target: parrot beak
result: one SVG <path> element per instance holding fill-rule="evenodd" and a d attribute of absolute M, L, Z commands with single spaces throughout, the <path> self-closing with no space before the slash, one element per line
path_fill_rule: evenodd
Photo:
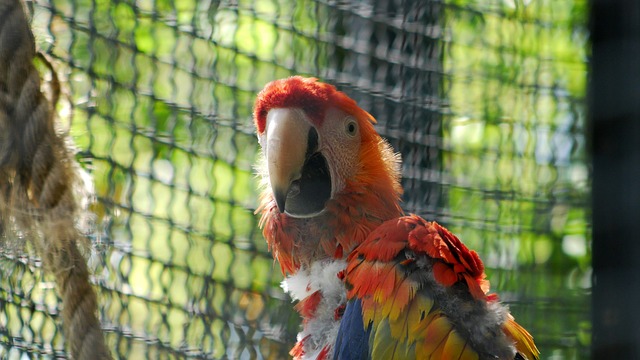
<path fill-rule="evenodd" d="M 277 108 L 269 111 L 267 118 L 265 153 L 267 161 L 269 180 L 279 212 L 284 213 L 286 209 L 286 201 L 294 182 L 301 178 L 308 151 L 314 149 L 308 149 L 309 143 L 309 133 L 313 129 L 311 125 L 305 118 L 301 110 L 295 109 Z"/>

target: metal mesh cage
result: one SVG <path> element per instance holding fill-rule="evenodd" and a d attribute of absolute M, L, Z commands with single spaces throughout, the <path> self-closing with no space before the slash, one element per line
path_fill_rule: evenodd
<path fill-rule="evenodd" d="M 116 358 L 286 358 L 299 327 L 299 318 L 279 286 L 282 277 L 266 247 L 254 214 L 257 192 L 252 168 L 258 149 L 251 118 L 254 96 L 268 81 L 296 74 L 312 75 L 335 84 L 378 119 L 377 128 L 403 156 L 404 209 L 444 223 L 484 259 L 492 286 L 534 336 L 545 357 L 572 359 L 588 357 L 590 268 L 589 179 L 584 146 L 586 55 L 586 1 L 476 0 L 378 0 L 346 2 L 300 0 L 194 1 L 53 0 L 33 2 L 33 27 L 39 48 L 52 57 L 68 91 L 73 109 L 61 105 L 58 110 L 71 123 L 70 132 L 79 151 L 77 158 L 94 179 L 96 200 L 92 207 L 97 222 L 89 264 L 98 290 L 100 313 L 108 345 Z M 67 357 L 58 316 L 61 304 L 49 277 L 42 273 L 38 259 L 0 249 L 0 358 Z"/>

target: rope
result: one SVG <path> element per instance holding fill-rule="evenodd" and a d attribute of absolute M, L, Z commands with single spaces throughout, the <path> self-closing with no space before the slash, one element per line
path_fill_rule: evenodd
<path fill-rule="evenodd" d="M 74 223 L 79 213 L 77 188 L 82 187 L 77 172 L 78 167 L 63 135 L 56 133 L 54 109 L 60 92 L 59 84 L 53 71 L 53 81 L 49 84 L 51 99 L 47 99 L 41 90 L 40 74 L 33 64 L 35 53 L 35 43 L 22 4 L 17 0 L 0 0 L 0 246 L 10 238 L 28 239 L 42 259 L 44 269 L 55 276 L 57 288 L 63 300 L 62 320 L 71 355 L 76 359 L 111 359 L 106 347 L 97 315 L 97 299 L 89 280 L 89 273 L 81 248 L 87 246 L 87 241 Z"/>

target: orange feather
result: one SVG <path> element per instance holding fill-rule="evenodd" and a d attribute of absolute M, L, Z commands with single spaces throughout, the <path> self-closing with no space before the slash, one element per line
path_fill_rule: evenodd
<path fill-rule="evenodd" d="M 484 266 L 477 253 L 468 249 L 456 236 L 435 222 L 429 222 L 415 215 L 399 217 L 402 213 L 399 203 L 401 193 L 399 158 L 373 128 L 375 119 L 346 95 L 331 85 L 320 83 L 316 79 L 297 76 L 268 83 L 257 97 L 253 115 L 259 137 L 265 132 L 267 112 L 275 108 L 299 108 L 317 129 L 321 128 L 330 107 L 338 108 L 357 120 L 360 131 L 360 142 L 358 157 L 358 170 L 349 179 L 341 179 L 346 186 L 326 202 L 323 215 L 313 219 L 296 219 L 279 212 L 269 188 L 261 194 L 257 213 L 263 214 L 260 223 L 269 247 L 280 264 L 283 273 L 293 273 L 319 259 L 347 257 L 347 266 L 343 273 L 349 299 L 361 299 L 364 328 L 373 327 L 369 341 L 374 353 L 396 357 L 417 356 L 421 358 L 475 360 L 480 356 L 458 333 L 452 321 L 459 321 L 450 312 L 451 322 L 445 315 L 439 301 L 446 301 L 442 294 L 456 294 L 445 289 L 458 284 L 457 289 L 467 288 L 475 300 L 473 304 L 497 300 L 497 296 L 488 295 L 489 283 L 484 272 Z M 513 340 L 518 351 L 530 360 L 538 359 L 538 352 L 531 336 L 510 317 L 503 326 L 504 334 Z M 320 296 L 318 291 L 297 305 L 296 309 L 306 318 L 314 317 Z M 297 358 L 304 356 L 303 338 L 291 352 Z M 321 358 L 329 355 L 329 347 L 322 347 Z M 426 276 L 419 271 L 432 271 L 433 277 Z"/>
<path fill-rule="evenodd" d="M 439 350 L 441 351 L 452 329 L 450 322 L 443 316 L 439 316 L 430 322 L 426 328 L 426 332 L 420 352 L 426 356 L 431 355 Z"/>
<path fill-rule="evenodd" d="M 435 222 L 428 222 L 414 215 L 384 222 L 369 237 L 349 255 L 345 281 L 349 289 L 348 298 L 358 298 L 362 300 L 363 318 L 366 324 L 373 324 L 373 331 L 384 331 L 372 338 L 376 341 L 388 341 L 396 346 L 403 346 L 409 354 L 415 345 L 415 353 L 425 358 L 477 360 L 479 355 L 451 324 L 427 293 L 417 292 L 421 284 L 402 270 L 404 266 L 410 268 L 421 261 L 419 256 L 428 256 L 431 260 L 434 279 L 443 286 L 450 287 L 457 283 L 466 283 L 469 292 L 476 299 L 486 301 L 497 301 L 497 296 L 487 294 L 490 283 L 485 279 L 484 266 L 476 253 L 468 249 L 457 237 Z M 505 324 L 503 330 L 508 337 L 512 338 L 518 351 L 530 360 L 538 359 L 538 352 L 530 335 L 510 318 Z M 408 252 L 406 257 L 400 255 Z"/>
<path fill-rule="evenodd" d="M 295 360 L 300 359 L 304 356 L 305 352 L 304 351 L 304 342 L 308 339 L 310 335 L 309 335 L 297 342 L 295 346 L 290 350 L 289 355 L 291 355 Z"/>
<path fill-rule="evenodd" d="M 459 334 L 455 331 L 451 331 L 448 337 L 444 346 L 441 358 L 444 359 L 450 359 L 455 360 L 459 359 L 466 345 L 466 341 L 461 338 Z"/>
<path fill-rule="evenodd" d="M 262 213 L 260 224 L 270 249 L 280 264 L 283 273 L 295 273 L 301 265 L 307 265 L 316 258 L 337 257 L 348 254 L 358 245 L 363 242 L 372 231 L 384 221 L 402 215 L 402 210 L 399 205 L 399 200 L 402 190 L 400 183 L 399 159 L 388 144 L 378 135 L 373 126 L 375 120 L 369 113 L 357 106 L 357 103 L 332 85 L 319 82 L 315 78 L 293 77 L 272 81 L 258 94 L 254 108 L 254 120 L 258 135 L 263 136 L 266 126 L 266 118 L 269 111 L 276 108 L 295 108 L 303 110 L 307 118 L 316 128 L 320 129 L 329 108 L 337 108 L 352 116 L 358 122 L 361 142 L 358 157 L 360 171 L 349 179 L 342 179 L 345 183 L 345 188 L 325 204 L 325 215 L 310 222 L 279 213 L 272 192 L 263 180 L 265 188 L 260 197 L 260 205 L 255 213 Z M 310 233 L 317 235 L 316 242 L 308 242 L 300 237 L 303 226 L 309 234 L 309 227 L 314 227 Z M 309 244 L 318 248 L 308 249 Z"/>

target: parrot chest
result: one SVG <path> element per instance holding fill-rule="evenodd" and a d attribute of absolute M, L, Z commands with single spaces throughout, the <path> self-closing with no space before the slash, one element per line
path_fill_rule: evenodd
<path fill-rule="evenodd" d="M 333 347 L 338 333 L 342 311 L 346 303 L 346 292 L 344 284 L 339 275 L 346 267 L 346 261 L 332 259 L 313 263 L 309 268 L 302 267 L 293 275 L 287 277 L 282 283 L 283 289 L 295 300 L 299 301 L 295 308 L 304 319 L 302 331 L 297 334 L 297 343 L 291 353 L 297 359 L 307 359 L 328 358 L 332 356 Z"/>

